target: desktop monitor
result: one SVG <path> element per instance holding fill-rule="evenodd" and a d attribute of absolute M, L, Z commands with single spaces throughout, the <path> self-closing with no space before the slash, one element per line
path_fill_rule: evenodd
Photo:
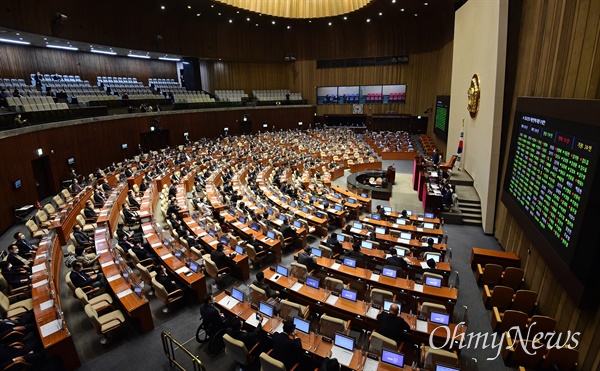
<path fill-rule="evenodd" d="M 337 194 L 332 195 L 335 197 L 333 198 L 340 199 L 341 199 L 341 195 L 336 193 Z"/>
<path fill-rule="evenodd" d="M 240 302 L 243 302 L 244 300 L 244 296 L 243 292 L 235 288 L 232 288 L 231 295 L 233 298 Z"/>
<path fill-rule="evenodd" d="M 434 277 L 426 277 L 424 283 L 424 284 L 428 286 L 440 288 L 442 284 L 442 279 Z"/>
<path fill-rule="evenodd" d="M 356 199 L 352 198 L 348 198 L 347 202 L 351 204 L 355 204 L 356 203 Z"/>
<path fill-rule="evenodd" d="M 274 316 L 275 308 L 265 302 L 260 302 L 259 307 L 259 312 L 264 315 L 271 318 Z"/>
<path fill-rule="evenodd" d="M 334 207 L 336 211 L 342 211 L 343 209 L 344 208 L 340 205 L 338 204 L 337 203 Z"/>
<path fill-rule="evenodd" d="M 322 250 L 321 250 L 317 248 L 312 248 L 311 251 L 311 253 L 317 257 L 322 257 Z"/>
<path fill-rule="evenodd" d="M 414 213 L 410 210 L 407 210 L 407 216 L 412 216 L 413 214 Z"/>
<path fill-rule="evenodd" d="M 293 224 L 294 226 L 294 227 L 298 228 L 302 228 L 302 225 L 300 221 L 296 220 L 295 220 Z"/>
<path fill-rule="evenodd" d="M 384 212 L 387 213 L 391 213 L 392 211 L 392 207 L 384 207 Z"/>
<path fill-rule="evenodd" d="M 352 337 L 346 336 L 340 333 L 336 333 L 334 337 L 334 345 L 342 348 L 352 352 L 354 351 L 354 340 Z"/>
<path fill-rule="evenodd" d="M 302 212 L 307 213 L 309 213 L 309 211 L 308 207 L 304 206 L 303 208 L 302 206 Z"/>
<path fill-rule="evenodd" d="M 286 198 L 287 197 L 283 196 L 279 199 L 284 203 L 286 203 Z"/>
<path fill-rule="evenodd" d="M 373 249 L 373 243 L 369 241 L 364 240 L 362 241 L 361 242 L 361 248 L 369 249 L 369 250 Z"/>
<path fill-rule="evenodd" d="M 240 255 L 243 255 L 244 253 L 244 248 L 241 246 L 240 245 L 236 245 L 235 250 L 236 253 Z"/>
<path fill-rule="evenodd" d="M 337 240 L 340 242 L 344 242 L 345 240 L 345 236 L 341 234 L 338 234 L 337 236 Z"/>
<path fill-rule="evenodd" d="M 407 232 L 402 232 L 401 231 L 400 236 L 401 239 L 410 240 L 412 239 L 412 234 Z"/>
<path fill-rule="evenodd" d="M 382 275 L 386 277 L 393 278 L 395 279 L 397 275 L 397 273 L 396 269 L 383 267 L 382 271 Z"/>
<path fill-rule="evenodd" d="M 293 320 L 294 326 L 295 324 L 296 329 L 306 334 L 310 334 L 310 322 L 298 317 L 294 317 Z"/>
<path fill-rule="evenodd" d="M 368 198 L 368 194 L 366 193 L 361 193 L 361 197 L 366 198 Z"/>
<path fill-rule="evenodd" d="M 199 273 L 198 272 L 200 268 L 200 267 L 198 263 L 194 261 L 190 261 L 189 266 L 190 270 L 195 273 Z"/>
<path fill-rule="evenodd" d="M 318 218 L 323 218 L 324 216 L 325 215 L 321 212 L 317 211 L 316 213 L 315 211 L 315 216 Z"/>
<path fill-rule="evenodd" d="M 306 285 L 313 288 L 318 289 L 319 289 L 319 279 L 309 276 L 307 276 L 306 281 Z"/>
<path fill-rule="evenodd" d="M 426 229 L 434 229 L 435 227 L 434 228 L 434 223 L 423 223 L 423 228 Z"/>
<path fill-rule="evenodd" d="M 284 214 L 280 214 L 278 218 L 279 220 L 284 221 L 286 220 L 286 218 Z"/>
<path fill-rule="evenodd" d="M 68 164 L 69 165 L 75 164 L 73 163 L 75 162 L 74 158 L 68 158 L 67 162 Z"/>
<path fill-rule="evenodd" d="M 449 325 L 450 321 L 450 315 L 448 314 L 431 311 L 430 314 L 429 318 L 430 322 L 443 325 Z"/>
<path fill-rule="evenodd" d="M 358 222 L 353 222 L 352 227 L 353 228 L 361 230 L 363 229 L 363 224 Z"/>
<path fill-rule="evenodd" d="M 398 367 L 403 368 L 404 364 L 404 355 L 400 353 L 394 352 L 386 349 L 382 349 L 381 360 L 381 362 L 394 366 Z"/>
<path fill-rule="evenodd" d="M 441 262 L 440 261 L 440 255 L 436 253 L 425 253 L 424 257 L 426 261 L 430 259 L 432 259 L 437 263 Z"/>
<path fill-rule="evenodd" d="M 270 208 L 267 209 L 267 214 L 270 215 L 274 214 L 273 213 L 273 210 Z"/>
<path fill-rule="evenodd" d="M 382 227 L 377 227 L 375 230 L 376 234 L 386 234 L 386 228 Z"/>
<path fill-rule="evenodd" d="M 357 292 L 356 290 L 348 289 L 342 289 L 341 292 L 341 297 L 348 300 L 355 302 L 356 302 L 357 298 Z"/>
<path fill-rule="evenodd" d="M 435 217 L 436 216 L 432 213 L 426 213 L 425 212 L 424 217 L 430 219 L 434 219 Z"/>
<path fill-rule="evenodd" d="M 272 231 L 268 231 L 267 233 L 267 237 L 270 239 L 274 240 L 275 238 L 275 233 Z"/>
<path fill-rule="evenodd" d="M 399 309 L 399 312 L 401 312 L 401 305 L 402 304 L 398 303 L 384 299 L 383 308 L 383 309 L 385 312 L 389 312 L 391 305 L 394 304 L 398 305 Z"/>
<path fill-rule="evenodd" d="M 435 371 L 460 371 L 460 368 L 456 367 L 439 364 L 436 364 L 436 366 Z"/>
<path fill-rule="evenodd" d="M 403 218 L 397 218 L 396 220 L 396 224 L 401 225 L 405 225 L 407 224 L 407 220 Z"/>
<path fill-rule="evenodd" d="M 180 250 L 175 250 L 174 254 L 177 259 L 181 260 L 182 258 L 182 251 Z"/>
<path fill-rule="evenodd" d="M 220 243 L 224 243 L 222 244 L 226 245 L 228 244 L 228 238 L 226 236 L 222 236 L 220 239 Z"/>
<path fill-rule="evenodd" d="M 289 276 L 288 275 L 288 268 L 285 267 L 281 265 L 277 265 L 276 270 L 277 273 L 285 277 Z"/>
<path fill-rule="evenodd" d="M 296 202 L 291 202 L 290 205 L 292 208 L 296 208 L 297 205 Z"/>
<path fill-rule="evenodd" d="M 347 257 L 346 256 L 343 260 L 343 264 L 346 266 L 354 268 L 356 267 L 356 259 L 351 258 Z"/>
<path fill-rule="evenodd" d="M 244 218 L 246 217 L 240 216 L 239 218 L 239 222 L 243 224 L 245 224 L 246 219 Z"/>
<path fill-rule="evenodd" d="M 371 219 L 375 220 L 379 220 L 377 221 L 381 220 L 381 215 L 377 214 L 378 213 L 375 213 L 371 214 Z"/>
<path fill-rule="evenodd" d="M 402 257 L 406 255 L 406 250 L 402 248 L 396 247 L 393 248 L 396 250 L 398 256 Z"/>
<path fill-rule="evenodd" d="M 314 203 L 317 199 L 317 197 L 316 196 L 312 196 L 311 199 Z"/>
<path fill-rule="evenodd" d="M 209 229 L 209 235 L 214 238 L 215 236 L 215 230 L 213 229 Z"/>
<path fill-rule="evenodd" d="M 256 223 L 252 223 L 251 228 L 253 230 L 257 232 L 258 232 L 260 228 L 258 224 Z"/>
<path fill-rule="evenodd" d="M 229 209 L 228 212 L 231 216 L 235 216 L 236 213 L 235 212 L 233 209 Z"/>

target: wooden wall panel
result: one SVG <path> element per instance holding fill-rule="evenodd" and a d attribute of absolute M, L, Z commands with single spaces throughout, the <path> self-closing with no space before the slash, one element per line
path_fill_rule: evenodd
<path fill-rule="evenodd" d="M 176 63 L 153 60 L 147 60 L 125 57 L 119 57 L 42 48 L 9 45 L 3 44 L 0 56 L 0 78 L 24 78 L 27 84 L 31 84 L 30 74 L 37 72 L 52 74 L 53 73 L 72 75 L 78 75 L 84 80 L 89 80 L 94 87 L 98 76 L 121 76 L 134 77 L 148 85 L 148 78 L 156 77 L 178 79 Z"/>
<path fill-rule="evenodd" d="M 518 48 L 516 62 L 507 66 L 507 79 L 515 82 L 514 94 L 505 101 L 511 115 L 503 118 L 503 125 L 508 127 L 507 133 L 511 133 L 517 96 L 528 96 L 597 99 L 600 82 L 600 47 L 600 2 L 580 0 L 552 0 L 546 1 L 526 0 L 522 2 L 511 2 L 511 19 L 520 14 L 520 23 L 510 23 L 509 34 L 518 33 L 518 44 L 510 47 Z M 525 262 L 527 258 L 527 249 L 531 248 L 525 279 L 528 287 L 539 292 L 539 310 L 543 313 L 557 318 L 559 331 L 564 333 L 568 330 L 581 332 L 579 351 L 579 368 L 583 370 L 597 370 L 600 365 L 600 341 L 596 334 L 600 333 L 600 312 L 598 308 L 584 309 L 576 308 L 558 277 L 553 273 L 501 201 L 499 201 L 496 215 L 495 236 L 506 250 L 519 254 Z M 503 184 L 509 143 L 507 143 L 504 153 L 503 175 L 499 184 Z"/>
<path fill-rule="evenodd" d="M 60 190 L 60 181 L 67 176 L 69 169 L 67 159 L 73 157 L 75 161 L 74 167 L 79 174 L 88 175 L 97 167 L 105 167 L 114 162 L 133 157 L 140 139 L 140 133 L 149 132 L 154 115 L 128 117 L 124 115 L 116 119 L 109 118 L 94 122 L 41 130 L 5 138 L 0 141 L 0 195 L 0 231 L 5 232 L 13 223 L 13 207 L 34 203 L 36 199 L 35 180 L 32 173 L 31 161 L 38 158 L 36 150 L 41 147 L 45 156 L 49 156 L 53 177 L 53 184 L 56 192 Z M 314 107 L 303 106 L 301 107 L 216 110 L 187 113 L 164 112 L 160 117 L 162 128 L 170 130 L 170 147 L 183 143 L 183 132 L 189 132 L 190 140 L 196 140 L 203 137 L 216 137 L 222 135 L 224 127 L 228 127 L 231 135 L 239 134 L 239 124 L 245 112 L 249 115 L 254 133 L 262 129 L 262 124 L 267 123 L 276 130 L 297 128 L 299 120 L 307 124 L 302 128 L 307 128 L 314 118 Z M 22 179 L 22 188 L 13 189 L 12 181 Z M 128 148 L 124 150 L 120 147 L 122 143 L 128 143 Z"/>

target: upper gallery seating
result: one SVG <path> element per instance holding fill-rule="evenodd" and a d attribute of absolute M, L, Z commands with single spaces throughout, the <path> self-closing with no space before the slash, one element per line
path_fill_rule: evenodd
<path fill-rule="evenodd" d="M 215 90 L 215 95 L 219 101 L 224 102 L 241 102 L 243 97 L 244 98 L 248 98 L 248 95 L 242 90 Z"/>
<path fill-rule="evenodd" d="M 293 101 L 303 100 L 302 99 L 301 93 L 290 93 L 290 91 L 286 89 L 282 89 L 278 90 L 253 90 L 253 94 L 258 100 L 263 101 L 285 101 L 288 94 L 289 94 L 289 99 Z"/>

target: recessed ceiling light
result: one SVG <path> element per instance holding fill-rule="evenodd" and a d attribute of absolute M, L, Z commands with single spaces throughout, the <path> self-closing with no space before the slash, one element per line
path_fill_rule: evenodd
<path fill-rule="evenodd" d="M 17 32 L 16 35 L 19 36 L 20 36 L 20 33 Z"/>
<path fill-rule="evenodd" d="M 310 20 L 307 22 L 312 23 L 312 21 Z"/>
<path fill-rule="evenodd" d="M 191 6 L 189 5 L 186 7 L 189 9 L 191 9 Z"/>
<path fill-rule="evenodd" d="M 392 0 L 392 3 L 396 3 L 396 0 Z"/>
<path fill-rule="evenodd" d="M 414 15 L 415 17 L 419 15 L 417 14 L 416 12 Z"/>
<path fill-rule="evenodd" d="M 221 16 L 221 13 L 219 11 L 218 15 Z"/>
<path fill-rule="evenodd" d="M 369 23 L 371 21 L 370 18 L 367 18 L 366 22 Z"/>
<path fill-rule="evenodd" d="M 380 11 L 379 16 L 382 16 L 384 14 L 381 12 Z"/>
<path fill-rule="evenodd" d="M 342 18 L 345 20 L 347 20 L 347 17 L 345 16 Z"/>
<path fill-rule="evenodd" d="M 331 26 L 332 24 L 332 22 L 329 22 L 328 25 Z"/>
<path fill-rule="evenodd" d="M 213 5 L 212 3 L 211 8 L 214 8 L 214 4 Z"/>
<path fill-rule="evenodd" d="M 250 20 L 249 16 L 248 18 L 246 18 L 247 21 L 251 21 Z"/>
<path fill-rule="evenodd" d="M 290 27 L 288 24 L 287 29 L 291 29 L 291 25 Z"/>
<path fill-rule="evenodd" d="M 401 12 L 405 12 L 403 11 L 406 9 L 402 8 L 400 10 Z"/>
<path fill-rule="evenodd" d="M 275 25 L 277 23 L 274 21 L 272 21 L 272 24 Z"/>
<path fill-rule="evenodd" d="M 239 14 L 241 12 L 238 11 L 235 13 Z"/>
<path fill-rule="evenodd" d="M 30 45 L 30 42 L 24 41 L 15 40 L 11 39 L 0 38 L 0 42 L 10 43 L 17 44 L 26 45 Z M 46 44 L 48 43 L 47 41 Z"/>
<path fill-rule="evenodd" d="M 429 4 L 426 2 L 423 4 L 426 6 Z"/>
<path fill-rule="evenodd" d="M 161 9 L 164 10 L 165 10 L 165 6 L 161 6 Z"/>
<path fill-rule="evenodd" d="M 196 15 L 198 18 L 201 14 L 202 13 L 197 13 Z"/>
<path fill-rule="evenodd" d="M 45 42 L 47 39 L 48 38 L 44 38 Z"/>
<path fill-rule="evenodd" d="M 233 23 L 233 20 L 231 19 L 229 19 L 229 23 Z"/>
<path fill-rule="evenodd" d="M 259 26 L 258 22 L 257 24 L 256 22 L 255 26 Z"/>

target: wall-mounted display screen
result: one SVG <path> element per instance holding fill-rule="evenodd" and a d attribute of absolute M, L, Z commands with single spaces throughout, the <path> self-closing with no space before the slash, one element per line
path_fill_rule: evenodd
<path fill-rule="evenodd" d="M 447 141 L 448 134 L 449 116 L 450 96 L 437 96 L 436 101 L 435 115 L 434 124 L 434 132 L 438 138 L 442 139 L 443 141 Z"/>
<path fill-rule="evenodd" d="M 406 97 L 406 91 L 407 85 L 371 85 L 367 86 L 339 86 L 317 87 L 317 104 L 372 104 L 377 103 L 381 104 L 398 103 L 405 103 Z"/>

